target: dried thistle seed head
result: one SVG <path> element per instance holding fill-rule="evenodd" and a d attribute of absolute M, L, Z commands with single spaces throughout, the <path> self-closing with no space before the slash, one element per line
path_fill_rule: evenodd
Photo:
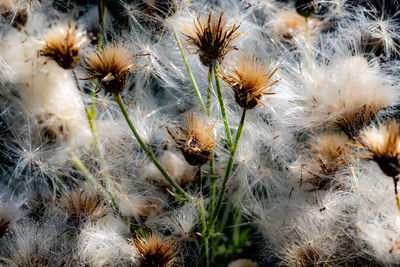
<path fill-rule="evenodd" d="M 183 33 L 188 47 L 192 48 L 192 53 L 198 53 L 202 64 L 210 68 L 212 65 L 213 60 L 221 63 L 227 52 L 238 49 L 231 43 L 242 33 L 237 31 L 240 26 L 235 24 L 230 26 L 228 25 L 223 12 L 220 13 L 219 17 L 214 17 L 210 11 L 207 17 L 197 17 L 197 19 L 193 19 L 193 25 L 188 27 L 183 28 Z"/>
<path fill-rule="evenodd" d="M 186 118 L 187 128 L 178 127 L 180 131 L 173 131 L 167 128 L 167 130 L 170 135 L 175 142 L 175 147 L 181 150 L 185 159 L 190 165 L 195 166 L 201 166 L 208 162 L 212 154 L 215 145 L 217 141 L 213 133 L 214 125 L 211 125 L 204 117 L 196 116 L 192 114 L 187 114 Z"/>
<path fill-rule="evenodd" d="M 239 106 L 245 109 L 251 109 L 255 107 L 259 104 L 265 106 L 261 99 L 262 95 L 272 95 L 273 93 L 268 90 L 280 80 L 271 80 L 272 77 L 279 68 L 274 68 L 269 71 L 266 63 L 260 63 L 258 58 L 254 57 L 250 58 L 246 56 L 242 56 L 242 58 L 236 63 L 236 67 L 232 68 L 229 73 L 221 73 L 220 77 L 233 89 L 236 102 Z"/>
<path fill-rule="evenodd" d="M 67 140 L 71 137 L 70 130 L 66 121 L 61 118 L 55 114 L 51 113 L 40 113 L 35 116 L 38 124 L 40 128 L 41 137 L 45 139 L 49 144 L 58 144 L 65 140 Z"/>
<path fill-rule="evenodd" d="M 79 225 L 83 221 L 95 221 L 105 216 L 106 212 L 104 201 L 97 193 L 88 189 L 75 188 L 73 191 L 64 194 L 62 198 L 61 198 L 56 201 L 56 205 L 68 213 L 69 217 L 69 221 L 74 224 Z"/>
<path fill-rule="evenodd" d="M 73 69 L 80 61 L 80 57 L 79 52 L 81 48 L 89 42 L 89 41 L 86 37 L 84 32 L 78 30 L 78 25 L 71 22 L 68 26 L 64 25 L 58 25 L 52 28 L 43 38 L 44 46 L 40 52 L 44 56 L 48 57 L 55 61 L 61 67 L 65 69 Z"/>
<path fill-rule="evenodd" d="M 156 234 L 152 234 L 150 237 L 146 238 L 136 237 L 138 238 L 132 240 L 138 251 L 141 259 L 140 267 L 166 267 L 173 266 L 174 263 L 178 261 L 178 255 L 179 251 L 177 248 L 176 243 L 162 238 L 162 237 Z"/>
<path fill-rule="evenodd" d="M 98 51 L 90 53 L 84 57 L 84 61 L 85 65 L 84 68 L 88 74 L 92 79 L 99 79 L 101 84 L 107 92 L 117 94 L 123 91 L 125 88 L 128 73 L 134 70 L 141 68 L 143 66 L 138 66 L 134 65 L 135 59 L 141 55 L 134 55 L 121 45 L 111 44 Z"/>
<path fill-rule="evenodd" d="M 336 188 L 340 188 L 342 185 L 339 180 L 333 180 L 334 176 L 337 172 L 345 170 L 354 161 L 354 157 L 352 153 L 352 148 L 350 144 L 351 141 L 345 135 L 331 134 L 320 136 L 317 141 L 310 144 L 310 148 L 306 150 L 307 154 L 305 158 L 305 168 L 311 175 L 311 177 L 303 180 L 304 183 L 308 183 L 312 185 L 314 190 L 324 190 L 332 187 Z"/>
<path fill-rule="evenodd" d="M 371 154 L 371 159 L 375 161 L 386 175 L 391 177 L 395 177 L 400 174 L 400 126 L 394 118 L 390 124 L 386 121 L 378 128 L 374 127 L 361 133 L 360 142 L 364 148 L 366 148 Z"/>
<path fill-rule="evenodd" d="M 293 8 L 289 10 L 283 10 L 279 11 L 277 16 L 275 20 L 271 23 L 270 27 L 271 27 L 275 35 L 279 36 L 287 40 L 292 40 L 290 39 L 298 38 L 302 40 L 306 40 L 307 36 L 313 37 L 318 30 L 318 26 L 319 20 L 313 18 L 309 18 L 307 23 L 304 18 L 305 17 L 300 16 Z"/>
<path fill-rule="evenodd" d="M 28 18 L 28 3 L 22 0 L 0 0 L 0 14 L 6 19 L 10 21 L 11 21 L 12 26 L 18 29 L 19 29 L 25 26 L 27 22 Z"/>

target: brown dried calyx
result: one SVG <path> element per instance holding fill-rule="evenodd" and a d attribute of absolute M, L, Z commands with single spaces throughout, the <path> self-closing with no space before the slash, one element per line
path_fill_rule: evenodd
<path fill-rule="evenodd" d="M 136 239 L 132 239 L 133 244 L 135 245 L 139 253 L 141 262 L 140 265 L 142 267 L 169 267 L 178 261 L 178 257 L 179 251 L 175 242 L 164 239 L 160 236 L 156 234 L 152 234 L 150 237 L 144 238 L 138 236 Z"/>
<path fill-rule="evenodd" d="M 84 32 L 79 31 L 77 25 L 71 22 L 68 26 L 62 25 L 58 25 L 53 28 L 43 37 L 44 45 L 43 49 L 40 51 L 41 55 L 48 57 L 55 61 L 59 66 L 65 69 L 73 69 L 80 61 L 80 57 L 79 52 L 81 48 L 89 42 L 89 41 L 86 37 Z"/>
<path fill-rule="evenodd" d="M 237 104 L 244 109 L 252 109 L 259 104 L 265 106 L 261 99 L 265 95 L 273 95 L 274 93 L 269 91 L 270 88 L 280 80 L 272 80 L 272 77 L 279 68 L 274 68 L 269 71 L 266 63 L 259 63 L 259 59 L 255 57 L 249 58 L 246 56 L 242 56 L 239 62 L 237 62 L 236 67 L 232 68 L 229 73 L 222 73 L 218 76 L 231 87 L 234 92 L 234 96 Z"/>
<path fill-rule="evenodd" d="M 132 71 L 144 67 L 142 66 L 135 65 L 135 59 L 145 54 L 131 54 L 126 48 L 121 45 L 111 44 L 98 51 L 87 54 L 84 58 L 85 67 L 84 68 L 90 77 L 88 79 L 100 79 L 100 85 L 108 92 L 118 94 L 124 90 L 127 82 L 128 73 Z"/>
<path fill-rule="evenodd" d="M 207 163 L 210 159 L 213 152 L 213 149 L 217 141 L 213 133 L 214 125 L 210 125 L 204 118 L 190 114 L 187 114 L 186 118 L 187 128 L 178 127 L 180 131 L 174 131 L 167 128 L 167 130 L 170 135 L 175 142 L 175 148 L 180 149 L 182 152 L 184 157 L 189 164 L 193 166 L 201 166 Z"/>
<path fill-rule="evenodd" d="M 201 63 L 211 69 L 213 61 L 221 62 L 227 53 L 237 49 L 232 43 L 242 32 L 236 32 L 240 26 L 236 24 L 229 26 L 224 16 L 224 12 L 220 13 L 219 17 L 214 17 L 210 11 L 207 17 L 197 17 L 193 22 L 192 26 L 183 28 L 183 32 L 188 47 L 191 47 L 193 53 L 198 53 Z"/>

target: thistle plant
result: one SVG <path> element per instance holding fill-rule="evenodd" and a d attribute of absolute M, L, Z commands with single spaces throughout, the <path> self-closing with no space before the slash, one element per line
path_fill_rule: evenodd
<path fill-rule="evenodd" d="M 396 266 L 400 261 L 398 211 L 400 207 L 398 188 L 399 172 L 399 80 L 400 30 L 398 6 L 391 0 L 382 5 L 374 1 L 323 1 L 301 0 L 286 3 L 281 1 L 135 1 L 71 1 L 0 0 L 0 266 L 237 266 Z"/>

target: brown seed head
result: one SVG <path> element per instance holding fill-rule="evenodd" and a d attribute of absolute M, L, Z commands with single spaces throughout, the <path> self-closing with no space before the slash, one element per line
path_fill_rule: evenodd
<path fill-rule="evenodd" d="M 160 236 L 156 234 L 152 234 L 150 237 L 146 238 L 136 237 L 138 238 L 132 241 L 136 247 L 140 255 L 141 261 L 141 267 L 165 267 L 172 266 L 177 260 L 177 256 L 179 252 L 177 249 L 176 243 L 164 239 Z"/>
<path fill-rule="evenodd" d="M 98 51 L 90 53 L 84 57 L 85 66 L 84 67 L 86 71 L 92 79 L 99 79 L 102 85 L 107 92 L 118 94 L 124 90 L 125 88 L 128 72 L 141 68 L 143 66 L 138 66 L 134 65 L 134 60 L 142 54 L 134 55 L 121 45 L 111 44 Z"/>
<path fill-rule="evenodd" d="M 220 77 L 233 89 L 236 102 L 239 106 L 245 109 L 251 109 L 255 107 L 259 104 L 265 106 L 261 100 L 262 95 L 272 95 L 273 93 L 268 90 L 280 80 L 270 80 L 279 68 L 274 68 L 269 71 L 266 63 L 259 63 L 259 59 L 255 57 L 250 58 L 246 56 L 242 56 L 242 57 L 235 67 L 230 70 L 230 73 L 221 73 Z"/>
<path fill-rule="evenodd" d="M 353 162 L 354 158 L 352 154 L 352 148 L 350 144 L 350 140 L 344 135 L 339 135 L 330 134 L 319 137 L 318 141 L 314 143 L 310 143 L 310 148 L 306 151 L 307 153 L 305 166 L 307 171 L 311 174 L 311 178 L 303 180 L 303 182 L 311 184 L 313 186 L 313 190 L 324 190 L 330 187 L 338 188 L 342 186 L 340 181 L 332 179 L 337 172 L 342 171 Z"/>
<path fill-rule="evenodd" d="M 240 26 L 235 24 L 231 26 L 227 25 L 227 20 L 223 17 L 224 13 L 222 11 L 217 19 L 210 11 L 207 17 L 197 17 L 197 19 L 193 19 L 193 26 L 183 28 L 183 33 L 188 46 L 192 48 L 192 53 L 198 53 L 202 64 L 210 68 L 212 65 L 213 60 L 221 63 L 227 52 L 238 49 L 231 43 L 242 33 L 237 31 Z"/>
<path fill-rule="evenodd" d="M 28 18 L 28 3 L 22 0 L 0 0 L 0 13 L 5 19 L 10 20 L 13 27 L 20 29 L 20 28 L 25 26 L 27 22 Z"/>
<path fill-rule="evenodd" d="M 364 148 L 366 148 L 371 154 L 371 159 L 377 162 L 377 163 L 381 169 L 386 175 L 395 178 L 400 172 L 400 125 L 393 119 L 390 124 L 386 121 L 378 128 L 371 128 L 370 130 L 362 132 L 360 139 L 360 142 Z"/>
<path fill-rule="evenodd" d="M 200 117 L 189 114 L 186 115 L 187 130 L 181 127 L 177 127 L 180 131 L 172 131 L 167 128 L 168 132 L 175 142 L 176 144 L 176 148 L 181 150 L 186 160 L 190 165 L 195 166 L 201 166 L 208 162 L 212 154 L 213 149 L 217 141 L 213 133 L 214 125 L 210 125 L 205 118 Z"/>
<path fill-rule="evenodd" d="M 79 53 L 80 49 L 89 42 L 84 33 L 78 30 L 77 25 L 71 22 L 68 26 L 64 25 L 58 25 L 51 29 L 44 37 L 44 48 L 40 51 L 41 55 L 48 57 L 55 61 L 61 67 L 65 69 L 72 69 L 80 62 L 80 58 Z"/>
<path fill-rule="evenodd" d="M 82 221 L 95 221 L 105 216 L 106 212 L 103 199 L 95 192 L 88 190 L 79 188 L 75 188 L 73 191 L 64 195 L 63 198 L 57 200 L 56 204 L 62 209 L 67 212 L 69 216 L 69 220 L 73 223 L 78 224 Z"/>

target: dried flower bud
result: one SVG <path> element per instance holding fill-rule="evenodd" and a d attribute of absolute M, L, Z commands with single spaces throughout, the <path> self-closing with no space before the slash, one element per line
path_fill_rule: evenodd
<path fill-rule="evenodd" d="M 81 48 L 89 42 L 84 33 L 78 30 L 77 25 L 71 22 L 68 26 L 57 25 L 48 32 L 43 38 L 44 42 L 44 48 L 40 51 L 41 55 L 48 57 L 55 61 L 61 67 L 65 69 L 73 69 L 80 61 L 80 57 L 79 52 Z"/>
<path fill-rule="evenodd" d="M 177 250 L 176 243 L 164 239 L 160 236 L 156 234 L 152 234 L 150 237 L 146 238 L 137 237 L 137 239 L 132 241 L 136 247 L 139 253 L 141 260 L 140 267 L 167 267 L 172 266 L 178 260 L 178 256 L 179 250 Z"/>
<path fill-rule="evenodd" d="M 316 0 L 296 0 L 295 5 L 295 6 L 297 13 L 306 18 L 310 17 L 311 15 L 316 13 L 318 10 L 318 4 Z"/>
<path fill-rule="evenodd" d="M 235 24 L 231 26 L 228 26 L 225 18 L 223 17 L 224 13 L 222 11 L 218 18 L 214 17 L 210 11 L 207 17 L 197 17 L 194 21 L 192 26 L 183 29 L 187 45 L 193 48 L 193 52 L 199 54 L 199 57 L 202 64 L 208 67 L 212 67 L 212 62 L 214 61 L 221 62 L 227 53 L 237 49 L 232 43 L 241 33 L 237 31 L 240 26 Z"/>
<path fill-rule="evenodd" d="M 106 212 L 104 204 L 102 197 L 95 192 L 79 188 L 75 188 L 71 193 L 65 193 L 63 197 L 57 200 L 57 204 L 60 208 L 68 213 L 69 217 L 69 221 L 77 225 L 88 220 L 94 221 L 99 219 L 105 216 Z"/>
<path fill-rule="evenodd" d="M 213 132 L 214 126 L 208 123 L 205 118 L 195 116 L 188 114 L 186 118 L 187 128 L 186 130 L 181 127 L 177 128 L 182 132 L 172 131 L 167 128 L 168 132 L 175 142 L 176 144 L 176 148 L 181 150 L 186 160 L 190 165 L 195 166 L 202 166 L 210 160 L 213 150 L 217 140 L 214 136 Z"/>
<path fill-rule="evenodd" d="M 378 164 L 381 169 L 386 175 L 391 177 L 395 177 L 400 174 L 400 125 L 395 121 L 397 120 L 392 120 L 390 124 L 388 122 L 384 122 L 379 128 L 373 128 L 367 131 L 362 132 L 360 139 L 360 143 L 370 152 L 372 153 L 371 158 Z"/>
<path fill-rule="evenodd" d="M 84 67 L 90 78 L 88 79 L 99 79 L 101 84 L 107 92 L 118 94 L 125 89 L 128 73 L 137 69 L 142 68 L 142 66 L 133 65 L 136 58 L 143 54 L 132 55 L 127 49 L 120 45 L 111 44 L 98 51 L 90 53 L 84 57 L 85 66 Z"/>
<path fill-rule="evenodd" d="M 272 81 L 271 78 L 279 68 L 274 68 L 270 70 L 267 69 L 267 64 L 263 63 L 258 63 L 259 59 L 255 57 L 250 58 L 243 56 L 234 68 L 230 69 L 230 73 L 221 73 L 220 77 L 233 89 L 236 102 L 239 106 L 245 109 L 252 109 L 259 104 L 264 105 L 260 98 L 264 95 L 271 95 L 275 93 L 269 92 L 269 88 L 276 84 L 279 80 Z"/>

